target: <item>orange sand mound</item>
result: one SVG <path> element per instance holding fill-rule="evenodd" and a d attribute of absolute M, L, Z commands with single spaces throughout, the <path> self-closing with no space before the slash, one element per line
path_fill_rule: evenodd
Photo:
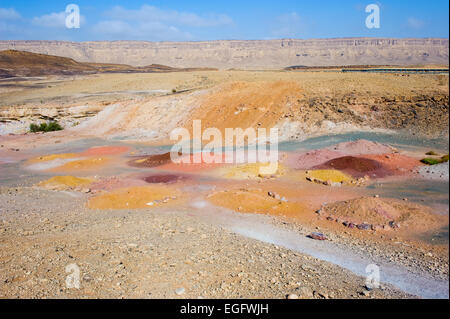
<path fill-rule="evenodd" d="M 225 168 L 221 169 L 219 174 L 227 178 L 234 179 L 254 179 L 260 177 L 269 177 L 271 176 L 278 177 L 282 176 L 286 174 L 287 170 L 283 165 L 279 164 L 277 171 L 269 175 L 265 175 L 261 169 L 268 167 L 269 164 L 265 163 L 251 163 L 247 164 L 244 164 Z"/>
<path fill-rule="evenodd" d="M 78 160 L 70 162 L 58 167 L 53 169 L 55 171 L 62 171 L 85 170 L 97 168 L 101 167 L 105 165 L 109 162 L 109 158 L 89 158 L 91 159 Z"/>
<path fill-rule="evenodd" d="M 225 128 L 270 128 L 274 126 L 285 113 L 294 112 L 293 106 L 297 104 L 297 100 L 302 97 L 302 90 L 296 82 L 283 81 L 275 82 L 236 82 L 225 84 L 203 98 L 199 107 L 195 109 L 191 115 L 191 120 L 187 122 L 188 124 L 187 128 L 192 132 L 192 120 L 202 120 L 202 128 L 210 127 L 218 128 L 224 136 Z"/>
<path fill-rule="evenodd" d="M 116 155 L 121 154 L 127 152 L 131 148 L 124 146 L 103 146 L 99 147 L 93 147 L 79 154 L 82 156 L 99 156 L 112 155 Z"/>
<path fill-rule="evenodd" d="M 321 210 L 323 214 L 336 218 L 343 222 L 345 221 L 357 224 L 366 223 L 378 226 L 388 226 L 392 221 L 404 228 L 418 230 L 426 230 L 441 227 L 446 218 L 432 213 L 430 208 L 416 204 L 393 199 L 385 199 L 370 197 L 364 197 L 355 199 L 328 204 Z"/>
<path fill-rule="evenodd" d="M 64 153 L 62 154 L 54 154 L 36 157 L 29 160 L 30 163 L 42 162 L 53 161 L 51 160 L 62 159 L 67 159 L 79 157 L 79 154 L 73 153 Z"/>
<path fill-rule="evenodd" d="M 37 185 L 40 187 L 44 187 L 50 189 L 56 189 L 60 190 L 67 189 L 71 189 L 83 186 L 86 186 L 92 183 L 95 180 L 88 178 L 83 178 L 71 176 L 56 176 L 44 181 L 41 182 Z"/>
<path fill-rule="evenodd" d="M 310 170 L 312 171 L 307 171 L 306 175 L 310 178 L 314 179 L 321 182 L 342 183 L 350 182 L 352 179 L 352 177 L 344 173 L 337 170 Z"/>
<path fill-rule="evenodd" d="M 216 192 L 208 196 L 209 201 L 215 205 L 227 208 L 238 212 L 247 213 L 265 214 L 269 215 L 289 217 L 297 217 L 308 211 L 306 207 L 296 202 L 285 202 L 281 200 L 278 200 L 268 195 L 268 192 L 260 189 L 241 189 L 237 190 L 233 190 Z"/>
<path fill-rule="evenodd" d="M 87 207 L 93 209 L 129 209 L 148 208 L 162 206 L 170 206 L 178 202 L 182 196 L 181 192 L 171 188 L 159 186 L 147 186 L 143 187 L 133 187 L 117 190 L 110 193 L 100 195 L 90 198 L 87 204 Z"/>

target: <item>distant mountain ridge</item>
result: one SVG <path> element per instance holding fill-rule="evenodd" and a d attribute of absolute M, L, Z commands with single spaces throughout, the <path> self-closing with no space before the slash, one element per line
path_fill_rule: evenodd
<path fill-rule="evenodd" d="M 338 38 L 307 40 L 292 39 L 270 40 L 227 40 L 195 42 L 160 42 L 126 41 L 72 42 L 56 41 L 0 41 L 0 50 L 12 49 L 68 57 L 80 62 L 124 64 L 135 66 L 143 66 L 153 64 L 160 64 L 180 68 L 202 67 L 256 69 L 279 69 L 294 65 L 316 66 L 349 65 L 390 65 L 449 64 L 449 40 L 441 38 L 407 39 L 379 38 Z"/>

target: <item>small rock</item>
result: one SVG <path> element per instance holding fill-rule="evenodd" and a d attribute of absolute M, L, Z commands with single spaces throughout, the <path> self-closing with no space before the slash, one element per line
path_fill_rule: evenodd
<path fill-rule="evenodd" d="M 289 294 L 288 296 L 287 294 L 287 299 L 299 299 L 299 296 L 295 294 Z"/>
<path fill-rule="evenodd" d="M 314 232 L 307 236 L 307 237 L 312 239 L 319 240 L 327 240 L 327 238 L 324 234 L 316 232 Z"/>
<path fill-rule="evenodd" d="M 366 223 L 357 225 L 357 228 L 360 230 L 368 230 L 372 228 L 370 224 L 364 224 Z"/>

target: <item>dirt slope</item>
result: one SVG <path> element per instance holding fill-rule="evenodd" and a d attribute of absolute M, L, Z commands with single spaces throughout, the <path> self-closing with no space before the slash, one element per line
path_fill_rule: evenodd
<path fill-rule="evenodd" d="M 156 64 L 140 67 L 133 67 L 128 65 L 120 64 L 86 63 L 81 63 L 69 58 L 59 56 L 40 54 L 22 51 L 10 50 L 0 51 L 0 77 L 25 76 L 60 75 L 67 75 L 93 73 L 116 73 L 120 72 L 127 73 L 142 73 L 187 71 L 192 69 L 182 69 Z"/>

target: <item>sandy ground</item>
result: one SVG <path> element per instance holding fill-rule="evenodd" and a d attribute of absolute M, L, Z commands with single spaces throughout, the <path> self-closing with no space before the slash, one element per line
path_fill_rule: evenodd
<path fill-rule="evenodd" d="M 3 105 L 0 144 L 0 296 L 22 298 L 131 298 L 135 297 L 152 298 L 285 298 L 289 293 L 304 298 L 448 298 L 448 179 L 443 172 L 449 165 L 425 166 L 420 161 L 429 150 L 448 154 L 448 77 L 414 75 L 403 77 L 390 74 L 344 74 L 336 72 L 265 72 L 223 71 L 168 74 L 113 74 L 78 78 L 40 79 L 40 87 L 9 87 L 0 93 Z M 173 127 L 189 127 L 196 117 L 222 130 L 228 126 L 263 127 L 279 126 L 287 149 L 280 154 L 279 170 L 273 175 L 260 175 L 259 164 L 173 164 L 168 155 L 168 135 Z M 7 134 L 10 129 L 23 129 L 31 122 L 50 118 L 72 123 L 64 131 L 42 134 Z M 366 266 L 376 263 L 381 268 L 382 288 L 370 290 L 365 287 Z M 333 134 L 356 130 L 368 131 L 374 139 L 388 135 L 396 146 Z M 69 289 L 66 285 L 66 266 L 72 264 L 80 268 L 81 289 Z M 325 133 L 330 140 L 342 136 L 345 142 L 316 143 L 312 149 L 298 142 Z M 392 185 L 412 186 L 411 193 L 396 189 Z"/>

